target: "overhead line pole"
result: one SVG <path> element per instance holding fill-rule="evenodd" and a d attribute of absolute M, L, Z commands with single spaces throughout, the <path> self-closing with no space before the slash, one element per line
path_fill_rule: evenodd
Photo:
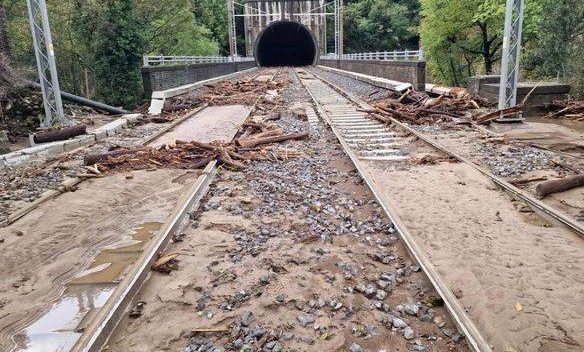
<path fill-rule="evenodd" d="M 64 126 L 72 124 L 72 120 L 65 116 L 63 109 L 56 65 L 55 60 L 54 50 L 45 0 L 27 0 L 27 4 L 30 24 L 32 34 L 33 46 L 35 53 L 45 112 L 45 118 L 41 123 L 42 127 L 49 128 L 58 125 Z"/>
<path fill-rule="evenodd" d="M 337 60 L 341 60 L 343 55 L 343 14 L 342 16 L 343 10 L 343 5 L 342 0 L 334 0 L 334 4 L 335 8 L 334 10 L 335 16 L 335 52 L 337 56 Z"/>
<path fill-rule="evenodd" d="M 236 61 L 237 53 L 237 43 L 236 32 L 235 11 L 235 7 L 234 0 L 227 0 L 228 8 L 228 21 L 229 43 L 230 54 L 232 61 Z"/>
<path fill-rule="evenodd" d="M 498 108 L 501 110 L 517 105 L 517 88 L 519 77 L 519 72 L 522 32 L 524 9 L 524 0 L 507 0 L 506 5 L 505 26 L 504 30 L 502 62 L 500 72 L 499 103 Z M 506 117 L 500 116 L 499 121 L 505 122 L 522 120 L 522 115 L 518 115 Z"/>

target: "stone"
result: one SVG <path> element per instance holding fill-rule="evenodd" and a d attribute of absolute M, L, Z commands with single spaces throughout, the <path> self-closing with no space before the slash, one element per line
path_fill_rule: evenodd
<path fill-rule="evenodd" d="M 404 328 L 408 326 L 407 323 L 403 320 L 399 318 L 396 317 L 392 319 L 392 323 L 393 327 L 394 327 L 399 329 Z"/>
<path fill-rule="evenodd" d="M 253 318 L 253 313 L 250 311 L 245 311 L 240 317 L 240 321 L 242 326 L 247 327 L 253 322 L 254 316 Z"/>
<path fill-rule="evenodd" d="M 408 327 L 405 328 L 403 332 L 404 336 L 405 339 L 408 340 L 412 340 L 410 339 L 414 338 L 414 332 L 412 328 L 408 326 Z"/>
<path fill-rule="evenodd" d="M 297 319 L 300 323 L 302 327 L 306 327 L 307 325 L 312 323 L 315 321 L 315 317 L 314 316 L 309 314 L 310 315 L 299 315 L 297 318 Z"/>
<path fill-rule="evenodd" d="M 369 298 L 370 298 L 374 297 L 377 291 L 377 290 L 374 286 L 370 285 L 369 284 L 364 292 L 364 295 Z"/>
<path fill-rule="evenodd" d="M 363 351 L 362 347 L 358 344 L 356 343 L 354 343 L 350 346 L 349 351 L 352 352 L 361 352 Z"/>
<path fill-rule="evenodd" d="M 404 311 L 408 314 L 414 316 L 416 316 L 417 315 L 419 311 L 419 307 L 417 304 L 409 303 L 404 306 Z"/>
<path fill-rule="evenodd" d="M 376 299 L 381 301 L 385 299 L 387 295 L 387 293 L 386 292 L 382 290 L 378 290 L 375 296 Z"/>

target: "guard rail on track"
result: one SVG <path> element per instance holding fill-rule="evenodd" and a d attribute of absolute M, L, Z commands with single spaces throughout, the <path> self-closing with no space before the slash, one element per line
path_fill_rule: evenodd
<path fill-rule="evenodd" d="M 252 57 L 237 57 L 215 56 L 143 56 L 143 63 L 144 67 L 154 66 L 171 65 L 191 64 L 208 63 L 218 63 L 237 62 L 252 61 L 255 59 Z"/>
<path fill-rule="evenodd" d="M 341 57 L 346 60 L 370 60 L 393 61 L 424 61 L 424 53 L 422 48 L 418 50 L 391 51 L 375 52 L 355 53 L 345 54 Z M 338 55 L 332 53 L 322 56 L 321 55 L 321 59 L 337 59 Z"/>

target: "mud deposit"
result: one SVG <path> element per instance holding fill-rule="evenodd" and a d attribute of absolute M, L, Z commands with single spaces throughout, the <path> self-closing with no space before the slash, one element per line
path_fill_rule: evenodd
<path fill-rule="evenodd" d="M 409 256 L 394 230 L 329 131 L 321 127 L 311 131 L 311 140 L 287 143 L 284 147 L 301 153 L 300 157 L 278 162 L 267 161 L 255 163 L 243 172 L 221 170 L 195 219 L 186 230 L 184 240 L 169 245 L 166 253 L 179 253 L 179 268 L 167 275 L 154 272 L 138 299 L 146 303 L 141 317 L 125 319 L 110 341 L 107 351 L 414 351 L 468 351 L 464 338 L 457 331 L 428 280 Z M 277 123 L 289 131 L 308 128 L 307 123 L 285 114 Z M 287 99 L 306 99 L 298 85 L 294 85 L 284 94 Z"/>

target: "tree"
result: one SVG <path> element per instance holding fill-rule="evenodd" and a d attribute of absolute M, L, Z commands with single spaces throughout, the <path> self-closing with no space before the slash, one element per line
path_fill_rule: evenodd
<path fill-rule="evenodd" d="M 525 68 L 536 77 L 543 78 L 554 78 L 558 77 L 562 80 L 572 84 L 575 95 L 584 97 L 584 63 L 582 59 L 584 52 L 584 13 L 584 3 L 580 0 L 546 0 L 543 9 L 547 19 L 541 23 L 536 44 L 526 56 L 527 58 Z"/>
<path fill-rule="evenodd" d="M 410 49 L 417 49 L 419 37 L 416 31 L 419 24 L 419 4 L 417 0 L 400 0 L 396 1 L 382 0 L 362 0 L 348 3 L 344 10 L 345 52 L 356 52 Z"/>
<path fill-rule="evenodd" d="M 208 31 L 209 35 L 219 46 L 219 53 L 222 55 L 229 55 L 228 31 L 227 18 L 227 0 L 191 0 L 191 6 L 195 21 L 196 24 L 204 28 Z"/>
<path fill-rule="evenodd" d="M 94 19 L 96 23 L 92 38 L 93 44 L 93 67 L 97 96 L 110 104 L 131 107 L 140 100 L 142 93 L 140 70 L 144 45 L 143 37 L 144 33 L 144 27 L 143 22 L 138 20 L 132 0 L 100 0 L 103 11 L 100 16 Z"/>
<path fill-rule="evenodd" d="M 428 58 L 428 64 L 435 78 L 447 84 L 463 85 L 467 77 L 477 71 L 489 74 L 494 72 L 495 64 L 500 60 L 505 11 L 505 0 L 461 0 L 457 1 L 441 0 L 421 0 L 422 8 L 422 18 L 420 30 L 421 39 Z M 542 0 L 526 0 L 523 41 L 528 42 L 534 39 L 542 13 Z M 478 61 L 482 62 L 482 68 L 477 70 Z"/>
<path fill-rule="evenodd" d="M 1 1 L 0 4 L 0 54 L 4 55 L 5 60 L 11 60 L 12 54 L 8 32 L 8 25 L 7 14 L 5 6 Z"/>

